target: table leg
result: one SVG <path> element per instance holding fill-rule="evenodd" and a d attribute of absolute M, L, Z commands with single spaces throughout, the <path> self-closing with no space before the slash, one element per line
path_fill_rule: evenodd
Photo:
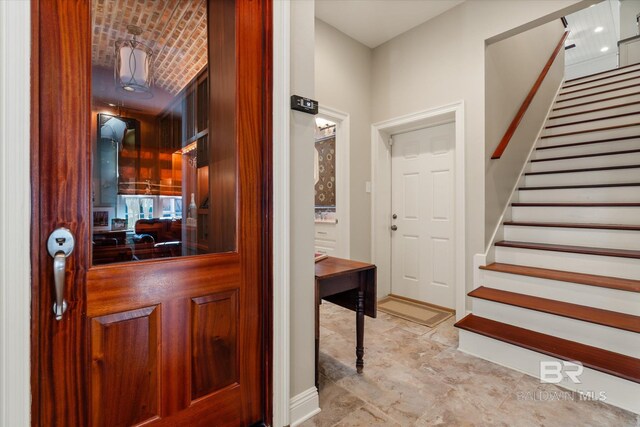
<path fill-rule="evenodd" d="M 356 367 L 358 374 L 362 373 L 364 365 L 363 359 L 364 353 L 364 344 L 363 346 L 364 338 L 364 293 L 362 290 L 358 290 L 356 308 L 356 333 L 357 337 L 356 354 Z"/>

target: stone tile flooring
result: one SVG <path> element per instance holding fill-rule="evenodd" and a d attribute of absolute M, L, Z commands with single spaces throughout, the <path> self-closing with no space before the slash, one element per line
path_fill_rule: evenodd
<path fill-rule="evenodd" d="M 640 426 L 640 416 L 599 402 L 569 400 L 574 396 L 570 392 L 550 384 L 540 384 L 537 379 L 457 351 L 458 333 L 452 318 L 432 329 L 379 312 L 377 319 L 365 318 L 365 368 L 362 376 L 355 372 L 355 313 L 324 301 L 321 308 L 320 378 L 320 413 L 302 424 L 306 426 L 431 426 L 436 425 L 459 426 L 547 426 L 570 427 Z"/>

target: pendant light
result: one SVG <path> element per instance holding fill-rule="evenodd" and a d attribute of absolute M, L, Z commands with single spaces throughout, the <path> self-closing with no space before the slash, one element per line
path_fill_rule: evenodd
<path fill-rule="evenodd" d="M 138 97 L 149 98 L 153 97 L 151 90 L 153 79 L 153 50 L 136 39 L 142 32 L 142 28 L 132 25 L 127 26 L 128 33 L 132 35 L 131 39 L 118 40 L 115 45 L 116 54 L 115 71 L 115 75 L 116 85 L 119 90 Z"/>

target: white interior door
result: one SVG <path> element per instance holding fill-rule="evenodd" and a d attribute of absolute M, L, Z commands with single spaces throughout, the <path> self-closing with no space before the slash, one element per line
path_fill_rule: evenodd
<path fill-rule="evenodd" d="M 395 135 L 391 150 L 392 158 L 392 221 L 391 255 L 392 265 L 392 293 L 398 295 L 453 309 L 455 305 L 454 272 L 454 163 L 455 129 L 454 122 Z"/>

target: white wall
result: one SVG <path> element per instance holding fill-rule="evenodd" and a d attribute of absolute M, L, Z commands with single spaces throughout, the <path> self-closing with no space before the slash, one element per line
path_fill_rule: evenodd
<path fill-rule="evenodd" d="M 640 0 L 620 0 L 620 38 L 621 40 L 638 35 L 638 26 L 636 22 L 636 15 L 640 13 Z"/>
<path fill-rule="evenodd" d="M 290 118 L 290 210 L 290 252 L 291 350 L 291 397 L 295 396 L 315 386 L 314 362 L 315 357 L 314 256 L 314 128 L 315 124 L 314 116 L 292 110 Z M 314 1 L 292 1 L 290 37 L 291 41 L 291 68 L 290 81 L 291 93 L 314 99 Z"/>
<path fill-rule="evenodd" d="M 485 246 L 489 243 L 514 186 L 518 180 L 520 173 L 562 80 L 564 68 L 564 48 L 559 54 L 501 158 L 492 160 L 491 155 L 500 142 L 504 134 L 564 33 L 564 28 L 560 20 L 556 20 L 487 46 L 485 53 L 485 158 L 486 162 L 485 189 Z"/>
<path fill-rule="evenodd" d="M 485 75 L 485 41 L 494 42 L 561 17 L 582 7 L 577 0 L 530 0 L 512 1 L 486 0 L 482 1 L 468 1 L 374 49 L 373 53 L 372 98 L 372 121 L 377 122 L 461 100 L 465 101 L 466 163 L 466 277 L 473 278 L 473 254 L 484 252 L 485 168 L 484 91 Z"/>
<path fill-rule="evenodd" d="M 350 117 L 350 243 L 351 249 L 350 258 L 369 262 L 371 253 L 370 218 L 371 195 L 365 191 L 365 183 L 371 180 L 370 155 L 371 63 L 372 53 L 370 49 L 331 26 L 316 18 L 315 25 L 315 96 L 321 105 L 347 113 Z M 341 184 L 337 183 L 338 192 Z"/>

